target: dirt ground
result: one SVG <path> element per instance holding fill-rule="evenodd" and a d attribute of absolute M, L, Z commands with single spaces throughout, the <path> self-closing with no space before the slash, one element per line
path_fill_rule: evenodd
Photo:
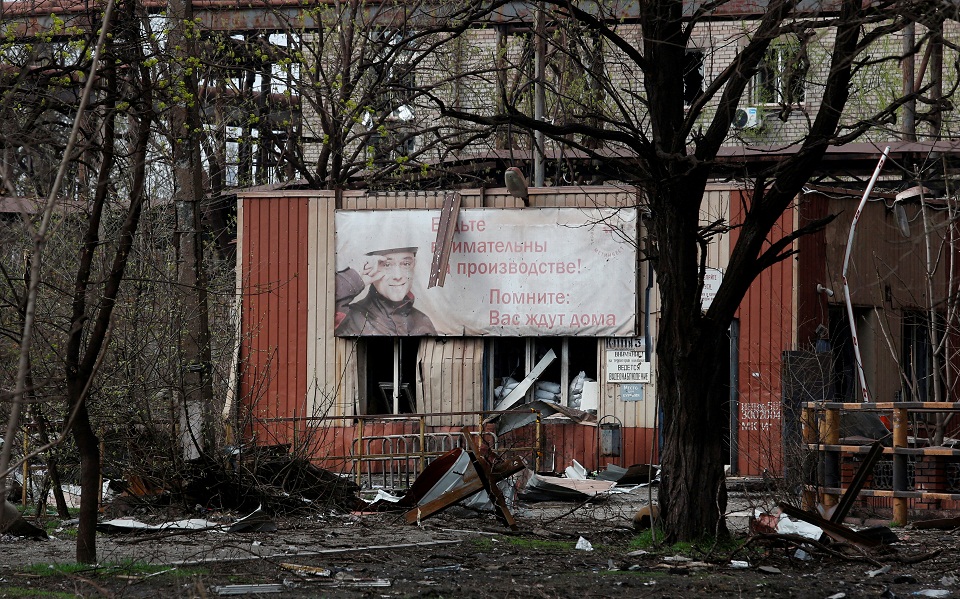
<path fill-rule="evenodd" d="M 188 532 L 132 535 L 98 534 L 99 567 L 62 571 L 51 564 L 73 562 L 74 537 L 69 526 L 55 531 L 48 542 L 0 536 L 0 597 L 216 597 L 248 592 L 248 596 L 317 597 L 612 597 L 797 597 L 826 598 L 857 597 L 960 596 L 960 531 L 922 531 L 904 527 L 895 530 L 900 539 L 887 553 L 863 553 L 845 546 L 807 547 L 811 560 L 796 559 L 796 545 L 746 537 L 746 516 L 758 502 L 748 495 L 732 495 L 728 522 L 739 541 L 734 545 L 704 549 L 653 547 L 631 528 L 632 514 L 649 500 L 646 488 L 593 504 L 550 503 L 520 504 L 515 509 L 520 531 L 512 532 L 491 515 L 455 508 L 416 525 L 406 525 L 394 514 L 335 514 L 278 520 L 279 531 L 267 533 Z M 313 567 L 323 575 L 292 571 L 290 564 Z M 593 550 L 577 549 L 581 536 Z"/>

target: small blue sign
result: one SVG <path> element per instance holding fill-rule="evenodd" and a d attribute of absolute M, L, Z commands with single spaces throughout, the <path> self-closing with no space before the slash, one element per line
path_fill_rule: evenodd
<path fill-rule="evenodd" d="M 644 401 L 644 389 L 645 385 L 641 384 L 620 384 L 621 401 Z"/>

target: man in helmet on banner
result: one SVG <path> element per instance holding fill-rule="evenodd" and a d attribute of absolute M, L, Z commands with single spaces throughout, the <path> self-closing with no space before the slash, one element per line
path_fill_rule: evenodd
<path fill-rule="evenodd" d="M 419 336 L 436 335 L 436 330 L 431 320 L 426 314 L 414 307 L 414 297 L 411 291 L 416 260 L 417 247 L 394 247 L 368 252 L 360 271 L 348 268 L 337 273 L 335 284 L 336 301 L 335 332 L 336 336 Z M 354 301 L 365 289 L 366 293 L 361 299 Z"/>

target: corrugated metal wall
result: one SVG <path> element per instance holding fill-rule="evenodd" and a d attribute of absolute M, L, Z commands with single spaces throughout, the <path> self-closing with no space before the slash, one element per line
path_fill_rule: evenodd
<path fill-rule="evenodd" d="M 762 474 L 766 470 L 779 474 L 782 468 L 781 409 L 781 355 L 784 350 L 793 348 L 793 333 L 795 329 L 794 260 L 788 259 L 764 271 L 752 284 L 742 302 L 737 314 L 740 324 L 739 360 L 738 473 L 749 476 Z M 771 235 L 771 240 L 775 240 L 794 230 L 796 210 L 787 210 L 778 221 Z M 743 205 L 737 192 L 731 195 L 731 217 L 734 224 L 741 222 Z M 735 244 L 738 236 L 735 229 L 730 236 L 731 247 Z"/>
<path fill-rule="evenodd" d="M 252 420 L 242 423 L 264 444 L 293 442 L 294 434 L 292 423 L 284 426 L 262 426 L 259 421 L 266 418 L 284 418 L 304 415 L 304 399 L 307 387 L 303 360 L 307 333 L 307 254 L 305 241 L 308 237 L 308 200 L 304 197 L 247 197 L 242 200 L 239 224 L 240 281 L 243 289 L 241 323 L 244 340 L 240 355 L 242 367 L 239 400 Z"/>

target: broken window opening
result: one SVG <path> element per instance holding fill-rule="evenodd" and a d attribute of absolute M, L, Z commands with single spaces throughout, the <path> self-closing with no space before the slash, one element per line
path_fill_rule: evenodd
<path fill-rule="evenodd" d="M 362 337 L 357 342 L 362 344 L 366 367 L 365 388 L 361 398 L 361 411 L 365 415 L 417 413 L 416 381 L 417 361 L 420 339 L 415 337 Z"/>
<path fill-rule="evenodd" d="M 487 360 L 488 388 L 492 390 L 486 408 L 495 408 L 498 402 L 507 396 L 551 350 L 556 357 L 543 371 L 527 392 L 524 402 L 539 400 L 550 401 L 581 410 L 582 384 L 584 380 L 596 381 L 598 376 L 598 342 L 596 338 L 580 337 L 561 337 L 517 338 L 503 337 L 488 340 L 485 354 Z M 579 378 L 579 388 L 575 384 L 581 372 L 585 375 Z"/>

